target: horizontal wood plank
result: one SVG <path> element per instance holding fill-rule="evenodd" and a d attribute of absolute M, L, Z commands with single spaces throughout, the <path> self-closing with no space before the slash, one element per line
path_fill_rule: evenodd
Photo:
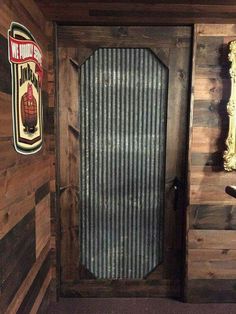
<path fill-rule="evenodd" d="M 49 182 L 54 179 L 54 173 L 51 169 L 54 156 L 49 154 L 46 137 L 49 133 L 45 132 L 43 148 L 37 153 L 30 156 L 17 153 L 14 148 L 13 143 L 12 120 L 12 93 L 11 67 L 8 58 L 8 42 L 7 37 L 11 22 L 15 21 L 23 25 L 30 30 L 43 52 L 43 67 L 44 71 L 43 84 L 43 107 L 48 107 L 48 97 L 44 97 L 48 90 L 48 74 L 47 70 L 49 62 L 52 62 L 52 55 L 50 59 L 47 52 L 52 40 L 52 34 L 48 34 L 46 30 L 48 24 L 43 14 L 33 0 L 22 0 L 16 1 L 6 0 L 0 2 L 1 17 L 0 22 L 0 114 L 1 118 L 0 131 L 0 249 L 1 253 L 0 262 L 0 294 L 1 312 L 8 313 L 16 313 L 40 268 L 45 256 L 45 251 L 49 252 L 50 248 L 46 246 L 36 261 L 35 200 L 39 203 L 49 192 Z M 54 124 L 52 110 L 45 117 L 45 123 L 49 121 Z M 41 230 L 46 232 L 48 237 L 48 225 L 40 221 Z M 50 208 L 41 215 L 50 222 Z M 54 66 L 50 65 L 51 86 L 55 79 L 52 72 Z M 40 300 L 35 295 L 36 304 Z M 43 286 L 44 277 L 39 284 Z M 40 293 L 41 286 L 39 286 L 37 293 Z M 45 246 L 45 238 L 41 246 Z M 50 125 L 50 130 L 54 129 Z"/>
<path fill-rule="evenodd" d="M 219 151 L 223 153 L 225 147 L 225 143 L 221 140 L 222 134 L 222 130 L 218 128 L 198 127 L 193 127 L 192 131 L 192 135 L 191 152 L 212 153 L 217 152 Z"/>
<path fill-rule="evenodd" d="M 63 297 L 101 297 L 150 297 L 148 296 L 156 297 L 174 297 L 179 295 L 180 283 L 178 280 L 174 281 L 166 280 L 146 280 L 141 281 L 137 280 L 97 280 L 95 281 L 91 279 L 89 280 L 80 280 L 78 284 L 70 283 L 66 283 L 61 285 L 62 293 Z"/>
<path fill-rule="evenodd" d="M 68 26 L 61 26 L 58 30 L 58 43 L 59 47 L 78 47 L 78 45 L 94 49 L 98 47 L 143 47 L 147 46 L 156 48 L 156 43 L 158 40 L 158 45 L 164 48 L 185 47 L 189 47 L 191 34 L 191 29 L 188 27 L 176 27 L 174 32 L 172 27 L 159 27 L 158 30 L 154 27 L 146 27 L 141 29 L 140 27 L 97 27 L 81 26 L 79 27 L 75 26 L 66 27 Z M 145 33 L 140 37 L 140 32 Z"/>
<path fill-rule="evenodd" d="M 191 279 L 236 279 L 236 250 L 231 250 L 225 249 L 219 250 L 207 249 L 190 249 L 188 253 L 188 263 L 190 266 L 188 270 L 188 278 Z"/>
<path fill-rule="evenodd" d="M 5 314 L 9 314 L 16 313 L 25 297 L 29 289 L 38 273 L 41 268 L 43 263 L 48 255 L 50 251 L 50 240 L 44 248 L 40 255 L 35 262 L 27 275 L 25 279 L 22 283 L 8 307 Z"/>
<path fill-rule="evenodd" d="M 56 280 L 54 279 L 52 279 L 45 293 L 42 301 L 37 311 L 37 314 L 45 314 L 48 310 L 48 309 L 52 302 L 57 302 L 56 297 L 55 289 L 56 287 Z M 46 281 L 48 279 L 45 279 L 45 283 Z"/>
<path fill-rule="evenodd" d="M 0 303 L 0 307 L 5 314 L 6 309 L 29 272 L 35 261 L 35 211 L 31 210 L 11 231 L 0 240 L 0 250 L 2 255 L 0 261 L 0 296 L 1 294 Z"/>
<path fill-rule="evenodd" d="M 236 280 L 232 279 L 193 279 L 186 282 L 186 286 L 185 301 L 191 303 L 219 303 L 236 302 Z"/>
<path fill-rule="evenodd" d="M 222 130 L 223 131 L 224 129 L 224 135 L 225 137 L 228 130 L 228 123 L 227 106 L 227 102 L 225 101 L 221 101 L 217 102 L 213 101 L 207 101 L 203 100 L 205 101 L 195 101 L 194 105 L 193 114 L 193 127 L 199 127 L 218 128 Z"/>
<path fill-rule="evenodd" d="M 45 156 L 29 164 L 24 164 L 16 168 L 10 168 L 0 176 L 1 187 L 0 190 L 0 208 L 3 208 L 23 199 L 35 191 L 39 187 L 43 185 L 50 177 L 51 158 L 49 156 Z"/>
<path fill-rule="evenodd" d="M 196 50 L 196 64 L 198 67 L 201 66 L 206 66 L 210 67 L 222 65 L 227 65 L 227 47 L 224 43 L 224 37 L 221 36 L 215 37 L 202 36 L 198 38 Z"/>
<path fill-rule="evenodd" d="M 190 188 L 190 204 L 194 205 L 196 204 L 201 205 L 199 204 L 208 205 L 235 205 L 235 199 L 226 193 L 225 192 L 225 185 L 204 185 L 203 183 L 200 185 L 191 185 Z"/>
<path fill-rule="evenodd" d="M 235 181 L 235 173 L 233 172 L 226 172 L 226 171 L 222 169 L 222 165 L 219 167 L 214 168 L 210 166 L 193 166 L 189 169 L 191 169 L 191 184 L 200 186 L 201 184 L 207 186 L 211 185 L 212 186 L 222 186 L 226 187 L 227 183 L 229 185 L 234 185 Z"/>
<path fill-rule="evenodd" d="M 234 250 L 236 247 L 236 230 L 189 230 L 188 235 L 188 248 L 191 249 L 211 249 L 230 250 L 228 249 Z"/>
<path fill-rule="evenodd" d="M 0 239 L 1 239 L 18 223 L 35 207 L 34 195 L 32 192 L 32 194 L 25 198 L 0 210 Z"/>
<path fill-rule="evenodd" d="M 40 291 L 39 291 L 34 303 L 31 309 L 30 314 L 38 313 L 39 307 L 40 309 L 41 304 L 44 300 L 45 297 L 48 297 L 46 294 L 47 291 L 50 286 L 51 280 L 52 282 L 52 276 L 50 268 L 48 272 L 48 273 L 43 283 L 42 283 Z M 49 294 L 49 301 L 48 306 L 50 305 L 50 302 L 52 298 Z M 44 309 L 47 310 L 47 309 L 48 308 Z"/>
<path fill-rule="evenodd" d="M 38 257 L 45 246 L 49 240 L 51 235 L 50 220 L 50 194 L 47 194 L 36 206 L 35 210 L 36 236 L 36 257 Z"/>
<path fill-rule="evenodd" d="M 24 3 L 24 0 L 11 2 L 13 1 L 7 0 L 0 3 L 1 17 L 0 32 L 3 36 L 7 36 L 10 25 L 12 21 L 19 22 L 29 29 L 32 33 L 44 52 L 46 53 L 49 40 L 45 35 L 45 31 L 44 26 L 45 28 L 46 21 L 39 9 L 34 18 L 30 12 L 29 3 L 31 3 L 30 6 L 32 7 L 32 1 L 26 0 L 29 2 L 28 4 Z M 47 61 L 45 57 L 43 61 L 45 67 L 47 67 Z M 37 20 L 37 24 L 36 21 L 34 21 Z"/>
<path fill-rule="evenodd" d="M 47 286 L 50 282 L 51 276 L 50 265 L 50 261 L 51 259 L 50 252 L 45 259 L 41 267 L 33 281 L 21 305 L 17 311 L 17 314 L 33 313 L 37 313 L 37 311 L 32 312 L 34 311 L 33 310 L 38 308 L 39 304 L 38 303 L 42 295 L 40 292 L 42 288 L 48 288 L 43 286 L 47 278 L 46 285 Z"/>
<path fill-rule="evenodd" d="M 203 167 L 206 166 L 210 166 L 215 168 L 222 169 L 223 161 L 223 157 L 222 152 L 218 151 L 220 152 L 215 151 L 217 152 L 209 153 L 195 152 L 191 152 L 190 158 L 191 166 L 199 166 Z"/>
<path fill-rule="evenodd" d="M 190 206 L 189 213 L 189 229 L 196 229 L 219 230 L 236 230 L 236 207 L 228 205 L 221 204 L 219 205 L 194 205 Z"/>
<path fill-rule="evenodd" d="M 227 58 L 227 56 L 224 60 L 225 64 L 222 66 L 218 61 L 218 64 L 216 65 L 207 65 L 209 64 L 200 65 L 196 64 L 195 67 L 195 73 L 198 78 L 203 78 L 207 79 L 211 78 L 220 79 L 230 79 L 229 70 L 229 64 Z M 228 49 L 224 49 L 226 50 L 227 53 L 228 51 Z"/>
<path fill-rule="evenodd" d="M 236 36 L 236 24 L 223 24 L 225 25 L 219 24 L 214 24 L 216 25 L 208 24 L 206 23 L 198 25 L 197 24 L 197 29 L 196 29 L 198 36 L 206 36 L 215 37 L 215 36 L 219 37 L 219 36 L 223 37 L 232 36 Z"/>
<path fill-rule="evenodd" d="M 230 82 L 228 79 L 218 78 L 196 78 L 194 84 L 195 82 L 194 89 L 194 97 L 195 101 L 197 100 L 201 100 L 218 102 L 223 100 L 228 101 L 228 100 L 230 93 Z"/>
<path fill-rule="evenodd" d="M 20 166 L 28 164 L 33 163 L 41 158 L 45 158 L 46 145 L 45 142 L 47 141 L 44 142 L 43 147 L 40 151 L 35 154 L 31 155 L 25 155 L 17 153 L 14 148 L 13 142 L 13 138 L 7 138 L 2 138 L 0 141 L 0 176 L 6 172 L 6 170 L 8 170 L 15 167 L 15 169 Z"/>
<path fill-rule="evenodd" d="M 137 25 L 148 25 L 152 24 L 156 25 L 155 22 L 159 24 L 167 24 L 182 25 L 198 23 L 234 23 L 236 7 L 233 3 L 223 5 L 219 5 L 219 3 L 210 4 L 206 3 L 195 3 L 183 1 L 179 3 L 179 1 L 166 2 L 160 1 L 157 3 L 144 2 L 140 3 L 140 0 L 131 2 L 117 1 L 110 3 L 106 1 L 102 1 L 99 3 L 96 1 L 87 3 L 80 1 L 76 2 L 72 1 L 69 8 L 62 1 L 52 1 L 49 3 L 45 1 L 41 1 L 37 0 L 37 2 L 45 14 L 48 19 L 60 22 L 74 22 L 86 23 L 92 25 L 98 25 L 102 23 L 104 25 L 133 25 L 134 23 Z"/>
<path fill-rule="evenodd" d="M 235 184 L 235 174 L 223 171 L 223 153 L 226 148 L 225 143 L 228 131 L 228 122 L 227 105 L 230 95 L 230 85 L 229 68 L 230 64 L 228 60 L 229 42 L 235 38 L 236 32 L 236 24 L 221 25 L 200 24 L 195 26 L 195 49 L 196 59 L 192 61 L 194 74 L 193 83 L 192 132 L 190 142 L 189 189 L 189 208 L 187 218 L 188 222 L 187 247 L 186 300 L 190 302 L 235 302 L 236 298 L 235 282 L 236 274 L 235 254 L 236 244 L 236 219 L 235 200 L 224 192 L 226 185 Z"/>
<path fill-rule="evenodd" d="M 35 204 L 37 205 L 43 198 L 49 194 L 50 190 L 50 183 L 49 181 L 45 183 L 41 186 L 35 191 Z"/>

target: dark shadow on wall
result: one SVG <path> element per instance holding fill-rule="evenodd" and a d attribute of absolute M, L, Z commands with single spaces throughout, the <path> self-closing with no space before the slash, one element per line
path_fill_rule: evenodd
<path fill-rule="evenodd" d="M 228 44 L 222 44 L 219 48 L 219 58 L 218 62 L 220 70 L 219 73 L 219 78 L 212 78 L 214 86 L 209 91 L 212 95 L 212 99 L 209 105 L 209 109 L 212 113 L 212 115 L 215 119 L 214 126 L 215 127 L 219 128 L 220 132 L 219 136 L 216 141 L 216 146 L 217 148 L 215 152 L 210 154 L 206 162 L 205 166 L 211 166 L 213 172 L 217 172 L 224 171 L 223 162 L 223 154 L 226 149 L 226 145 L 225 144 L 228 134 L 229 120 L 227 112 L 227 104 L 229 100 L 230 96 L 231 87 L 230 86 L 230 74 L 229 76 L 230 63 L 228 59 Z M 219 100 L 216 95 L 221 94 L 221 98 Z"/>
<path fill-rule="evenodd" d="M 210 111 L 209 126 L 209 134 L 206 135 L 211 137 L 210 131 L 215 132 L 216 128 L 220 131 L 217 139 L 215 139 L 215 133 L 212 134 L 212 141 L 215 142 L 208 145 L 214 144 L 215 151 L 205 155 L 205 159 L 199 162 L 203 167 L 202 173 L 204 174 L 202 179 L 198 184 L 198 192 L 199 202 L 204 201 L 205 204 L 209 200 L 209 204 L 214 203 L 214 201 L 212 193 L 224 193 L 225 188 L 224 183 L 226 172 L 225 175 L 223 156 L 224 152 L 226 149 L 226 144 L 225 144 L 228 134 L 229 121 L 227 111 L 227 104 L 229 100 L 231 90 L 229 70 L 230 68 L 230 63 L 228 59 L 228 50 L 229 52 L 228 44 L 221 44 L 218 49 L 218 65 L 216 66 L 208 67 L 207 71 L 214 73 L 209 75 L 209 79 L 212 83 L 212 88 L 208 91 L 211 95 L 211 100 L 209 100 L 208 109 Z M 223 173 L 219 175 L 219 179 L 217 182 L 217 177 L 211 173 Z M 232 176 L 230 176 L 228 184 L 232 184 Z M 221 189 L 221 184 L 222 186 L 222 192 Z"/>
<path fill-rule="evenodd" d="M 222 159 L 220 165 L 220 170 L 223 170 L 223 154 L 226 149 L 226 145 L 225 144 L 227 137 L 228 134 L 229 120 L 227 112 L 227 104 L 229 100 L 230 96 L 231 89 L 230 84 L 230 77 L 229 73 L 230 65 L 231 65 L 228 59 L 228 44 L 222 44 L 219 49 L 219 58 L 220 72 L 219 76 L 222 83 L 222 96 L 220 101 L 219 102 L 218 108 L 217 112 L 219 120 L 218 122 L 219 124 L 218 126 L 220 130 L 220 135 L 217 141 L 217 150 L 219 154 L 220 152 Z"/>

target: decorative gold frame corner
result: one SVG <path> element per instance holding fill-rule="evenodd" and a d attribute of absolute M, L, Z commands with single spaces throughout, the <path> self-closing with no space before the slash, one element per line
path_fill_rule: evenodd
<path fill-rule="evenodd" d="M 231 93 L 229 101 L 227 105 L 227 111 L 229 119 L 229 127 L 228 136 L 226 142 L 227 149 L 226 150 L 223 155 L 224 161 L 224 168 L 227 172 L 228 171 L 236 170 L 236 41 L 232 41 L 229 46 L 230 52 L 228 56 L 231 63 L 230 71 L 229 71 L 231 79 Z"/>

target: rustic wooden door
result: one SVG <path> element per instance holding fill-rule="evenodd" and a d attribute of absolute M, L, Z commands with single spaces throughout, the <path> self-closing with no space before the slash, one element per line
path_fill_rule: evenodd
<path fill-rule="evenodd" d="M 191 50 L 191 27 L 99 27 L 59 26 L 57 34 L 59 103 L 58 154 L 59 167 L 58 186 L 60 217 L 59 251 L 60 255 L 60 282 L 62 295 L 93 296 L 166 296 L 181 297 L 181 281 L 183 277 L 186 173 L 187 157 L 189 73 Z"/>

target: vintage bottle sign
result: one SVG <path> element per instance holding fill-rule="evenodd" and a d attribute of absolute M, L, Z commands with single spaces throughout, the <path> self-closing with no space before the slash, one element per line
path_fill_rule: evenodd
<path fill-rule="evenodd" d="M 24 154 L 32 154 L 40 150 L 42 146 L 42 134 L 43 130 L 42 123 L 42 114 L 41 93 L 43 73 L 42 62 L 42 51 L 29 30 L 20 24 L 13 22 L 10 27 L 8 35 L 9 61 L 11 63 L 12 81 L 12 100 L 13 122 L 14 145 L 17 152 Z"/>

